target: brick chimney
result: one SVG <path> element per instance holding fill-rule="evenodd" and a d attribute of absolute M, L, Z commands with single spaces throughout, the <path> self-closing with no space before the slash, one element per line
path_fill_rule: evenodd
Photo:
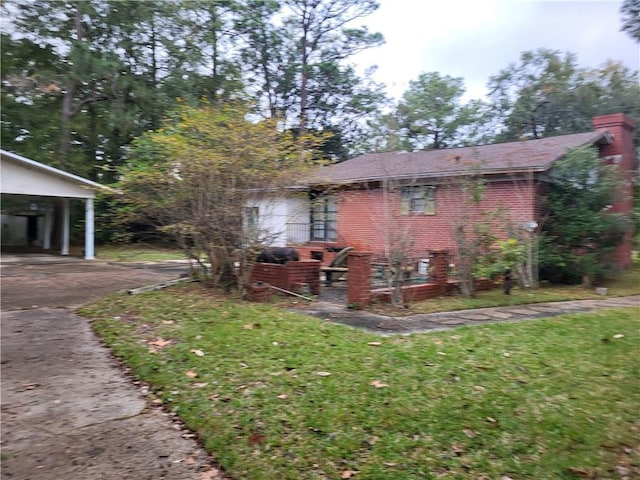
<path fill-rule="evenodd" d="M 625 182 L 621 189 L 622 199 L 614 204 L 611 211 L 631 215 L 633 204 L 633 190 L 632 183 L 635 160 L 635 151 L 633 143 L 633 133 L 636 125 L 629 117 L 621 113 L 593 117 L 592 124 L 595 131 L 608 131 L 612 137 L 611 143 L 599 146 L 600 150 L 600 157 L 604 159 L 609 163 L 618 165 L 622 172 Z M 630 267 L 632 262 L 632 233 L 629 232 L 615 251 L 614 255 L 617 266 L 622 269 Z"/>

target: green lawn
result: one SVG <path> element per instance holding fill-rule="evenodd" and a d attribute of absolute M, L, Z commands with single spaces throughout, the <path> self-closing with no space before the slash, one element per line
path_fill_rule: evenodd
<path fill-rule="evenodd" d="M 83 309 L 82 314 L 95 319 L 94 328 L 142 381 L 149 382 L 155 395 L 195 431 L 228 474 L 237 479 L 498 479 L 640 478 L 640 364 L 638 354 L 640 327 L 637 309 L 618 309 L 518 323 L 505 323 L 426 334 L 383 338 L 268 306 L 227 301 L 193 285 L 135 296 L 114 295 Z"/>
<path fill-rule="evenodd" d="M 166 261 L 169 260 L 185 260 L 184 254 L 181 250 L 152 245 L 153 244 L 109 244 L 107 245 L 98 245 L 96 248 L 96 257 L 99 259 L 122 262 Z"/>
<path fill-rule="evenodd" d="M 522 290 L 517 287 L 512 290 L 511 295 L 505 295 L 499 287 L 490 291 L 478 292 L 475 298 L 465 298 L 460 295 L 445 296 L 422 301 L 411 302 L 406 309 L 400 309 L 394 308 L 389 305 L 372 305 L 369 309 L 376 312 L 394 316 L 468 309 L 498 306 L 514 305 L 560 301 L 604 298 L 595 292 L 595 288 L 586 288 L 581 286 L 555 285 L 543 285 L 538 290 Z M 640 295 L 640 264 L 635 264 L 633 268 L 607 281 L 602 285 L 608 288 L 607 297 L 618 296 Z"/>

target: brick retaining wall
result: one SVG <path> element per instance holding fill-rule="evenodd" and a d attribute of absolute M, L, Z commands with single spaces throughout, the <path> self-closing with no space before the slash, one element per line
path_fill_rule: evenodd
<path fill-rule="evenodd" d="M 302 260 L 296 262 L 290 261 L 283 265 L 279 264 L 263 263 L 256 263 L 251 276 L 251 283 L 263 282 L 285 290 L 294 291 L 295 285 L 308 284 L 310 293 L 317 295 L 320 293 L 320 262 L 315 260 Z"/>

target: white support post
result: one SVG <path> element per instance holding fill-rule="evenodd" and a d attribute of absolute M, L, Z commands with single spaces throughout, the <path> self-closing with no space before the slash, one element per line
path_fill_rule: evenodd
<path fill-rule="evenodd" d="M 90 260 L 94 259 L 94 203 L 92 198 L 88 198 L 87 197 L 85 207 L 85 259 Z"/>
<path fill-rule="evenodd" d="M 62 223 L 61 254 L 64 255 L 68 255 L 69 253 L 70 224 L 70 217 L 69 198 L 62 198 Z"/>
<path fill-rule="evenodd" d="M 46 250 L 51 250 L 51 239 L 53 220 L 53 215 L 52 206 L 48 203 L 45 208 L 44 224 L 44 228 L 43 249 Z"/>

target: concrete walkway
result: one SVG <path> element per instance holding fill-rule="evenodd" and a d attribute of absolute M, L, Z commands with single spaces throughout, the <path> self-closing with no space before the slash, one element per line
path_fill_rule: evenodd
<path fill-rule="evenodd" d="M 19 257 L 3 256 L 2 262 L 1 397 L 2 419 L 2 458 L 0 466 L 3 480 L 54 480 L 119 479 L 221 480 L 226 478 L 181 422 L 144 398 L 148 387 L 133 382 L 94 334 L 87 319 L 78 316 L 70 308 L 111 292 L 176 278 L 175 273 L 156 269 L 134 268 L 97 261 L 91 262 L 70 258 L 39 256 Z"/>
<path fill-rule="evenodd" d="M 367 330 L 382 335 L 404 334 L 417 333 L 455 328 L 456 327 L 508 321 L 518 321 L 555 316 L 569 313 L 586 312 L 597 309 L 621 307 L 638 307 L 640 317 L 640 295 L 624 297 L 606 298 L 594 300 L 582 300 L 496 307 L 395 317 L 385 316 L 357 310 L 346 310 L 344 306 L 328 302 L 317 302 L 301 312 L 329 321 Z"/>

